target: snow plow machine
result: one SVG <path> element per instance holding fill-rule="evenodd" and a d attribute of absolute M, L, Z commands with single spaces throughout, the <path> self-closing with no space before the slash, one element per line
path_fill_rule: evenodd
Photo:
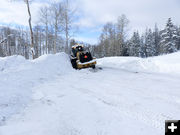
<path fill-rule="evenodd" d="M 76 69 L 91 68 L 95 69 L 96 62 L 96 58 L 93 58 L 90 52 L 91 51 L 86 51 L 84 50 L 84 46 L 79 44 L 72 46 L 71 51 L 70 59 L 71 61 L 72 67 Z"/>

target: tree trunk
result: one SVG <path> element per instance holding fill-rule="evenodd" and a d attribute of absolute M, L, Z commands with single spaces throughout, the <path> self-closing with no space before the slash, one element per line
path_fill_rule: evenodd
<path fill-rule="evenodd" d="M 31 37 L 31 49 L 32 55 L 32 59 L 36 58 L 35 57 L 34 52 L 35 54 L 34 49 L 34 40 L 32 27 L 31 22 L 31 15 L 29 3 L 29 0 L 26 0 L 27 7 L 29 16 L 29 25 Z"/>
<path fill-rule="evenodd" d="M 56 54 L 57 41 L 58 27 L 58 17 L 56 12 L 55 21 L 55 27 L 54 25 L 55 29 L 55 34 L 54 47 L 54 54 Z"/>
<path fill-rule="evenodd" d="M 65 31 L 66 41 L 65 52 L 68 53 L 69 47 L 69 21 L 68 8 L 68 3 L 69 5 L 68 1 L 69 0 L 66 1 L 66 5 L 65 18 Z"/>
<path fill-rule="evenodd" d="M 45 50 L 47 55 L 48 53 L 48 25 L 46 21 L 46 35 L 45 39 L 46 37 L 45 41 L 46 39 L 45 44 Z"/>

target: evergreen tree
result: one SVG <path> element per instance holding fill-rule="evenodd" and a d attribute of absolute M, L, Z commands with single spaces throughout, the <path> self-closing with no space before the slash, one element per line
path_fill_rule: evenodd
<path fill-rule="evenodd" d="M 177 41 L 177 49 L 180 50 L 180 27 L 178 28 L 177 29 L 177 36 L 178 34 Z"/>
<path fill-rule="evenodd" d="M 128 44 L 129 48 L 129 52 L 128 52 L 130 56 L 134 56 L 141 57 L 141 51 L 142 53 L 141 49 L 141 46 L 139 45 L 141 45 L 139 33 L 138 32 L 134 32 L 134 33 L 130 41 L 129 42 L 129 46 Z"/>
<path fill-rule="evenodd" d="M 144 36 L 142 35 L 140 39 L 140 53 L 142 58 L 145 58 L 146 56 L 146 54 L 145 51 L 146 53 L 145 49 L 146 51 L 144 40 Z"/>
<path fill-rule="evenodd" d="M 164 30 L 162 31 L 161 36 L 161 52 L 166 54 L 176 52 L 177 50 L 176 42 L 178 37 L 177 32 L 177 31 L 171 20 L 171 18 L 169 18 L 166 26 Z"/>
<path fill-rule="evenodd" d="M 146 49 L 146 57 L 155 56 L 156 52 L 155 43 L 154 45 L 153 38 L 153 34 L 151 29 L 149 29 L 147 33 L 145 41 Z"/>
<path fill-rule="evenodd" d="M 153 36 L 153 40 L 155 47 L 155 56 L 158 56 L 159 55 L 160 47 L 160 37 L 159 30 L 156 24 L 154 29 Z"/>

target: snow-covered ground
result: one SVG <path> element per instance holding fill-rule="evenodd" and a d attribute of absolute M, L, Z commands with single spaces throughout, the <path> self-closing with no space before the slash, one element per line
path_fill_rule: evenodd
<path fill-rule="evenodd" d="M 67 55 L 63 53 L 55 55 L 49 55 L 43 56 L 36 60 L 32 61 L 28 61 L 20 56 L 14 56 L 0 59 L 0 135 L 120 135 L 151 135 L 153 134 L 160 135 L 164 134 L 164 121 L 170 119 L 180 119 L 180 62 L 180 52 L 173 54 L 145 59 L 129 57 L 114 57 L 99 59 L 97 64 L 104 69 L 95 71 L 91 69 L 76 70 L 72 69 Z"/>

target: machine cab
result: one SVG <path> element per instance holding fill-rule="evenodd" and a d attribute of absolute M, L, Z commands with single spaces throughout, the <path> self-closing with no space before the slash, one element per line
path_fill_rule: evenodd
<path fill-rule="evenodd" d="M 82 45 L 78 45 L 80 44 L 72 46 L 72 52 L 74 57 L 77 57 L 77 53 L 79 52 L 83 52 L 84 50 L 84 46 Z"/>

